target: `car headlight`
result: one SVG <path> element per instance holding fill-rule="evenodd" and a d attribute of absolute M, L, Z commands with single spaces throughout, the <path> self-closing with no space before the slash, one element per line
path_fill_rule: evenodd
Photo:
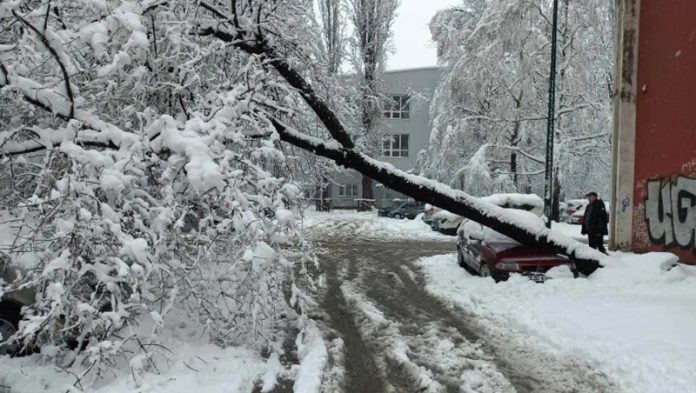
<path fill-rule="evenodd" d="M 511 271 L 515 271 L 519 270 L 519 266 L 518 263 L 514 262 L 500 262 L 495 265 L 496 269 L 501 270 Z"/>

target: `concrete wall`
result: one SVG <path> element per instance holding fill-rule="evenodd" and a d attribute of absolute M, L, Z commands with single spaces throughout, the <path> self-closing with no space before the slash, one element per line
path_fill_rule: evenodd
<path fill-rule="evenodd" d="M 387 133 L 398 134 L 409 134 L 409 157 L 403 158 L 380 157 L 380 159 L 391 163 L 401 170 L 414 169 L 419 151 L 427 147 L 431 131 L 430 102 L 441 75 L 441 71 L 436 68 L 424 68 L 411 70 L 393 71 L 385 74 L 384 82 L 386 95 L 407 95 L 411 96 L 410 105 L 410 119 L 385 119 L 387 127 Z"/>
<path fill-rule="evenodd" d="M 634 157 L 631 174 L 629 161 L 619 159 L 615 200 L 616 207 L 623 212 L 630 211 L 630 248 L 637 252 L 665 250 L 678 254 L 682 261 L 696 264 L 696 4 L 695 0 L 672 0 L 665 2 L 644 0 L 640 2 L 624 0 L 624 12 L 638 12 L 637 46 L 622 55 L 625 61 L 636 59 L 636 73 L 633 93 L 635 97 L 635 125 L 631 131 L 627 120 L 618 131 L 618 142 L 625 149 L 632 139 Z M 617 245 L 624 245 L 627 239 L 624 230 L 616 240 Z M 626 187 L 626 179 L 632 179 L 632 188 Z M 626 217 L 620 216 L 617 223 L 625 223 Z"/>
<path fill-rule="evenodd" d="M 408 157 L 377 157 L 381 160 L 391 163 L 398 168 L 407 171 L 415 167 L 419 151 L 426 148 L 428 144 L 431 130 L 430 107 L 430 101 L 441 76 L 441 70 L 435 67 L 392 71 L 385 73 L 384 84 L 384 92 L 386 96 L 401 95 L 407 95 L 411 97 L 409 119 L 384 119 L 387 134 L 409 134 L 409 148 Z M 409 199 L 403 195 L 377 184 L 374 191 L 378 206 L 391 205 L 393 199 Z M 336 182 L 342 184 L 357 183 L 361 193 L 361 181 L 360 176 L 356 171 L 348 170 L 335 176 Z M 343 198 L 339 196 L 339 184 L 334 184 L 331 188 L 330 193 L 336 207 L 348 207 L 353 205 L 353 198 Z"/>

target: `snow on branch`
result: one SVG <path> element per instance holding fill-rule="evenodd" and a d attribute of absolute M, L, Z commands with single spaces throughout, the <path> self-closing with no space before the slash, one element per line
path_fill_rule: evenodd
<path fill-rule="evenodd" d="M 237 23 L 230 31 L 211 26 L 204 27 L 199 34 L 213 36 L 234 46 L 252 56 L 258 56 L 263 63 L 271 64 L 286 81 L 298 91 L 325 126 L 327 130 L 343 147 L 338 148 L 317 138 L 297 132 L 269 113 L 269 119 L 282 140 L 298 147 L 330 159 L 343 166 L 354 169 L 392 189 L 410 196 L 417 200 L 430 203 L 492 228 L 501 233 L 524 244 L 542 248 L 569 256 L 577 262 L 579 270 L 589 274 L 601 266 L 600 262 L 605 256 L 581 243 L 551 231 L 543 226 L 537 227 L 526 222 L 516 220 L 500 208 L 486 203 L 440 183 L 421 177 L 402 172 L 392 166 L 373 159 L 355 150 L 350 142 L 346 143 L 347 132 L 335 114 L 317 94 L 299 72 L 291 66 L 288 60 L 283 58 L 272 44 L 255 29 L 253 42 L 245 41 L 245 31 L 251 30 Z M 231 18 L 238 21 L 243 18 Z"/>
<path fill-rule="evenodd" d="M 22 24 L 26 26 L 36 34 L 44 45 L 55 59 L 59 66 L 63 76 L 67 98 L 70 102 L 70 106 L 68 112 L 67 117 L 71 118 L 74 116 L 75 108 L 75 99 L 70 80 L 69 74 L 67 68 L 67 59 L 65 55 L 59 53 L 49 37 L 53 38 L 55 37 L 49 35 L 49 31 L 46 29 L 42 32 L 21 16 L 13 9 L 12 13 Z"/>
<path fill-rule="evenodd" d="M 354 144 L 349 134 L 338 117 L 330 107 L 317 93 L 309 82 L 303 77 L 301 73 L 290 65 L 288 61 L 273 48 L 264 38 L 259 36 L 257 32 L 251 33 L 254 39 L 250 40 L 248 30 L 239 25 L 239 18 L 225 18 L 224 14 L 202 1 L 200 6 L 210 11 L 217 17 L 231 23 L 237 23 L 230 29 L 226 30 L 220 29 L 218 25 L 202 26 L 199 32 L 201 36 L 213 36 L 238 48 L 251 55 L 261 55 L 267 63 L 271 65 L 301 96 L 308 105 L 316 114 L 318 118 L 324 125 L 333 138 L 346 148 L 352 148 Z"/>
<path fill-rule="evenodd" d="M 581 270 L 590 273 L 600 266 L 599 262 L 607 257 L 575 240 L 546 228 L 511 216 L 503 209 L 491 203 L 485 202 L 438 182 L 401 171 L 391 165 L 374 159 L 352 149 L 336 147 L 317 138 L 310 137 L 290 128 L 275 119 L 271 121 L 282 140 L 304 149 L 333 160 L 340 165 L 354 169 L 394 190 L 410 196 L 419 201 L 432 204 L 491 228 L 523 244 L 547 249 L 554 252 L 566 255 L 575 260 Z"/>

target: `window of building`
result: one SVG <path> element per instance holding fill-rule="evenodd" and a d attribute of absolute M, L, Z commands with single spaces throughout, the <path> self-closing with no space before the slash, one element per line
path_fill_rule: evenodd
<path fill-rule="evenodd" d="M 358 196 L 358 184 L 354 183 L 352 184 L 345 184 L 339 185 L 339 196 L 342 197 L 354 197 Z"/>
<path fill-rule="evenodd" d="M 409 134 L 398 134 L 387 137 L 383 140 L 382 155 L 386 157 L 408 157 L 409 143 Z"/>
<path fill-rule="evenodd" d="M 384 105 L 384 117 L 391 119 L 410 119 L 410 111 L 409 96 L 403 95 L 394 95 L 389 97 L 387 101 Z"/>

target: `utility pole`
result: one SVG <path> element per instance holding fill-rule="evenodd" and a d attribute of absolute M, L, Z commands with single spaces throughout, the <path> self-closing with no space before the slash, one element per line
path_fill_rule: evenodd
<path fill-rule="evenodd" d="M 552 204 L 553 182 L 553 160 L 555 109 L 556 59 L 557 43 L 558 0 L 553 0 L 553 7 L 552 29 L 551 44 L 551 53 L 548 100 L 547 135 L 545 166 L 545 181 L 544 204 L 544 211 L 547 218 L 547 227 L 551 228 Z"/>

